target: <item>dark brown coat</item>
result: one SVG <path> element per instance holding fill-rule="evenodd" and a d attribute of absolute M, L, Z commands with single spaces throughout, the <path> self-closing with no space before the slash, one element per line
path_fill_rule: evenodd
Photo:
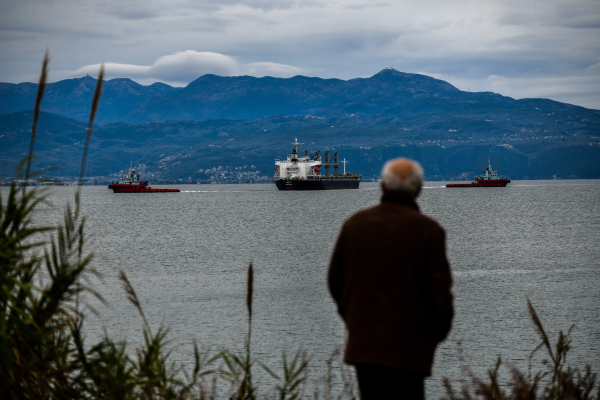
<path fill-rule="evenodd" d="M 409 197 L 400 193 L 383 195 L 381 204 L 356 213 L 345 222 L 338 239 L 331 261 L 328 278 L 329 289 L 348 330 L 348 341 L 345 353 L 345 362 L 350 364 L 368 363 L 421 372 L 430 375 L 435 348 L 448 334 L 453 316 L 453 298 L 451 292 L 452 279 L 445 251 L 445 232 L 434 220 L 420 213 L 417 204 Z"/>

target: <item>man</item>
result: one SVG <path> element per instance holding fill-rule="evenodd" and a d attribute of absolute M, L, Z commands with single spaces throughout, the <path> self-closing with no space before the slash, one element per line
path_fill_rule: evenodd
<path fill-rule="evenodd" d="M 422 189 L 423 171 L 419 163 L 403 158 L 388 161 L 384 166 L 381 177 L 382 199 L 379 205 L 356 213 L 347 220 L 341 230 L 331 261 L 328 278 L 329 289 L 348 330 L 344 362 L 355 365 L 362 399 L 424 399 L 424 378 L 430 375 L 436 345 L 446 337 L 451 327 L 453 312 L 451 288 L 452 280 L 445 252 L 445 232 L 434 220 L 420 213 L 415 201 Z"/>

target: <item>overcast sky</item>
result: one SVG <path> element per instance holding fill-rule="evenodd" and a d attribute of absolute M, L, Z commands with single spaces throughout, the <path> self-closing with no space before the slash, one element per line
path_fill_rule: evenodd
<path fill-rule="evenodd" d="M 600 109 L 600 1 L 459 0 L 380 1 L 278 0 L 120 0 L 116 1 L 70 0 L 2 0 L 0 4 L 0 82 L 37 82 L 44 50 L 49 49 L 51 57 L 51 81 L 97 74 L 99 62 L 106 62 L 107 78 L 128 77 L 142 84 L 159 81 L 178 86 L 184 86 L 203 74 L 291 77 L 298 74 L 317 77 L 347 79 L 372 76 L 387 65 L 404 72 L 421 73 L 445 80 L 462 90 L 491 91 L 516 98 L 539 97 Z"/>

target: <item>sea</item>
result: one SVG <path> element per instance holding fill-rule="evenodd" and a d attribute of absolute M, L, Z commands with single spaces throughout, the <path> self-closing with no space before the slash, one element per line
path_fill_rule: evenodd
<path fill-rule="evenodd" d="M 280 372 L 282 355 L 293 356 L 297 351 L 310 356 L 307 397 L 322 383 L 329 364 L 335 373 L 341 363 L 339 353 L 345 342 L 345 329 L 327 289 L 326 276 L 331 253 L 342 223 L 356 211 L 376 205 L 382 195 L 377 183 L 362 183 L 358 190 L 286 192 L 267 184 L 180 185 L 181 193 L 114 194 L 104 186 L 82 187 L 82 208 L 89 237 L 88 249 L 95 253 L 93 266 L 102 278 L 89 277 L 89 284 L 105 299 L 104 304 L 88 296 L 84 302 L 90 309 L 85 325 L 89 344 L 106 334 L 129 342 L 132 350 L 142 344 L 143 319 L 128 300 L 118 275 L 122 269 L 133 284 L 151 328 L 168 327 L 172 360 L 190 366 L 194 341 L 205 351 L 214 353 L 223 349 L 242 352 L 249 328 L 246 298 L 248 264 L 254 267 L 251 349 L 256 360 Z M 570 365 L 591 365 L 595 373 L 600 371 L 600 180 L 556 180 L 548 181 L 513 181 L 505 188 L 445 188 L 445 182 L 426 182 L 418 203 L 423 213 L 437 220 L 447 232 L 447 254 L 452 268 L 455 316 L 451 333 L 437 349 L 432 376 L 426 380 L 426 398 L 437 399 L 444 394 L 442 378 L 448 377 L 457 389 L 474 375 L 482 377 L 502 357 L 501 375 L 508 378 L 510 366 L 527 370 L 530 354 L 541 341 L 528 314 L 527 299 L 533 304 L 551 341 L 571 328 L 572 347 L 567 360 Z M 47 189 L 47 202 L 39 207 L 33 220 L 44 225 L 60 222 L 66 202 L 74 202 L 75 187 L 54 187 Z M 261 371 L 258 362 L 255 366 L 259 392 L 265 394 L 276 383 Z M 542 348 L 532 358 L 533 372 L 546 368 L 541 361 L 549 358 Z M 342 391 L 341 381 L 332 384 L 335 390 Z"/>

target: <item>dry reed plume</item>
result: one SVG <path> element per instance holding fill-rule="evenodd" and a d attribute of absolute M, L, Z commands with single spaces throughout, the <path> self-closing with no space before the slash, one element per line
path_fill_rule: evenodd
<path fill-rule="evenodd" d="M 49 58 L 49 54 L 47 50 L 44 57 L 42 64 L 42 69 L 38 85 L 38 88 L 35 101 L 34 112 L 30 145 L 27 161 L 27 165 L 25 175 L 25 179 L 27 183 L 30 176 L 31 167 L 31 163 L 33 156 L 34 145 L 37 134 L 37 126 L 41 104 L 45 90 L 48 72 Z"/>
<path fill-rule="evenodd" d="M 87 160 L 89 146 L 92 134 L 93 126 L 95 115 L 99 105 L 99 101 L 102 94 L 102 86 L 104 75 L 104 64 L 101 64 L 100 70 L 92 100 L 92 102 L 88 126 L 86 136 L 80 171 L 79 179 L 78 183 L 80 186 L 83 184 L 83 180 L 85 173 L 85 168 Z"/>

